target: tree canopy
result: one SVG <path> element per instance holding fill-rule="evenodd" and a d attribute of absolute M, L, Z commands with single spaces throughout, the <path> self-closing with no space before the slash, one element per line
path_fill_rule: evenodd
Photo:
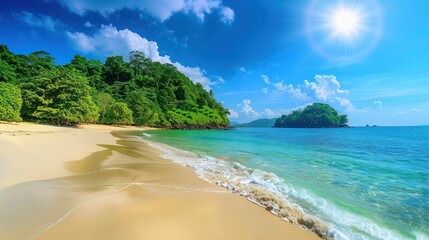
<path fill-rule="evenodd" d="M 229 128 L 229 121 L 226 116 L 228 112 L 222 105 L 215 100 L 213 92 L 207 92 L 200 83 L 194 83 L 171 64 L 163 64 L 152 61 L 141 52 L 137 51 L 132 51 L 127 59 L 122 56 L 107 56 L 105 63 L 77 55 L 68 63 L 61 66 L 55 64 L 55 58 L 45 51 L 39 51 L 25 55 L 15 54 L 9 51 L 6 45 L 0 45 L 0 82 L 8 83 L 8 88 L 12 87 L 22 94 L 16 94 L 16 98 L 22 100 L 22 108 L 18 109 L 17 105 L 7 110 L 18 112 L 18 116 L 28 121 L 39 121 L 60 124 L 91 123 L 148 125 L 158 127 L 183 128 Z M 3 98 L 10 98 L 11 94 L 3 94 Z"/>
<path fill-rule="evenodd" d="M 90 93 L 90 88 L 86 78 L 78 74 L 76 70 L 71 71 L 63 67 L 59 67 L 51 70 L 44 70 L 34 77 L 22 81 L 21 86 L 23 96 L 24 104 L 22 116 L 27 119 L 31 119 L 46 120 L 51 123 L 58 124 L 67 125 L 75 123 L 93 123 L 97 121 L 99 116 L 98 108 L 92 100 Z"/>
<path fill-rule="evenodd" d="M 291 113 L 287 115 L 283 115 L 275 121 L 274 127 L 283 128 L 325 128 L 346 127 L 348 122 L 347 115 L 340 115 L 337 111 L 327 104 L 319 103 L 315 103 L 308 106 L 303 110 L 296 110 Z"/>
<path fill-rule="evenodd" d="M 20 115 L 20 111 L 22 103 L 21 92 L 19 88 L 9 83 L 1 82 L 0 83 L 0 120 L 3 121 L 20 121 L 21 119 Z"/>

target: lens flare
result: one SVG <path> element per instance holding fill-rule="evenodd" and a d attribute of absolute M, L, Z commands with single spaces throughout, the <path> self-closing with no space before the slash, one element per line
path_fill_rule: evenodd
<path fill-rule="evenodd" d="M 307 11 L 306 22 L 306 31 L 308 36 L 308 40 L 315 51 L 316 52 L 339 64 L 347 64 L 361 60 L 374 49 L 380 39 L 382 26 L 381 15 L 381 11 L 375 0 L 364 0 L 360 1 L 338 0 L 313 0 Z"/>

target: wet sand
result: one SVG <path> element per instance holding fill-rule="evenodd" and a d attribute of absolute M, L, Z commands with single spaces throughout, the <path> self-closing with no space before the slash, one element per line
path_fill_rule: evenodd
<path fill-rule="evenodd" d="M 24 123 L 17 125 L 0 124 L 0 234 L 4 239 L 204 239 L 321 239 L 313 233 L 288 223 L 273 215 L 264 209 L 225 189 L 198 178 L 193 169 L 187 168 L 160 157 L 161 152 L 149 146 L 135 137 L 116 130 L 124 130 L 120 128 L 101 126 L 83 126 L 79 129 L 55 127 Z M 125 130 L 137 130 L 134 128 L 126 128 Z"/>

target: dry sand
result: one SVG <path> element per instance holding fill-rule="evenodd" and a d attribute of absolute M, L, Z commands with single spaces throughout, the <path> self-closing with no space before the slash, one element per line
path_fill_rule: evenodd
<path fill-rule="evenodd" d="M 78 128 L 66 128 L 24 123 L 16 125 L 0 124 L 0 235 L 2 239 L 162 239 L 271 239 L 321 239 L 313 233 L 288 223 L 273 215 L 264 209 L 225 189 L 200 179 L 192 169 L 181 166 L 160 157 L 160 152 L 132 136 L 116 132 L 112 135 L 111 130 L 137 130 L 138 128 L 124 128 L 92 125 L 82 126 Z"/>

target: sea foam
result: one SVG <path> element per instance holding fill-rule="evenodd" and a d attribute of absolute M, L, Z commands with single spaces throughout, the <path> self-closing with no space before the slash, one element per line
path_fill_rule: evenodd
<path fill-rule="evenodd" d="M 360 239 L 364 240 L 381 239 L 397 240 L 406 238 L 393 231 L 378 225 L 369 219 L 350 213 L 337 207 L 325 200 L 312 194 L 305 190 L 295 188 L 285 183 L 283 179 L 272 173 L 265 172 L 257 169 L 252 169 L 235 162 L 231 162 L 208 156 L 200 156 L 194 153 L 158 143 L 142 140 L 151 146 L 164 152 L 163 157 L 172 161 L 188 167 L 194 168 L 199 176 L 208 181 L 228 189 L 235 193 L 240 195 L 257 204 L 276 215 L 291 223 L 312 231 L 324 239 L 336 239 L 341 240 Z M 296 200 L 302 201 L 311 206 L 314 210 L 310 212 L 300 207 Z M 420 234 L 417 239 L 423 239 Z M 350 230 L 355 228 L 357 231 Z"/>

